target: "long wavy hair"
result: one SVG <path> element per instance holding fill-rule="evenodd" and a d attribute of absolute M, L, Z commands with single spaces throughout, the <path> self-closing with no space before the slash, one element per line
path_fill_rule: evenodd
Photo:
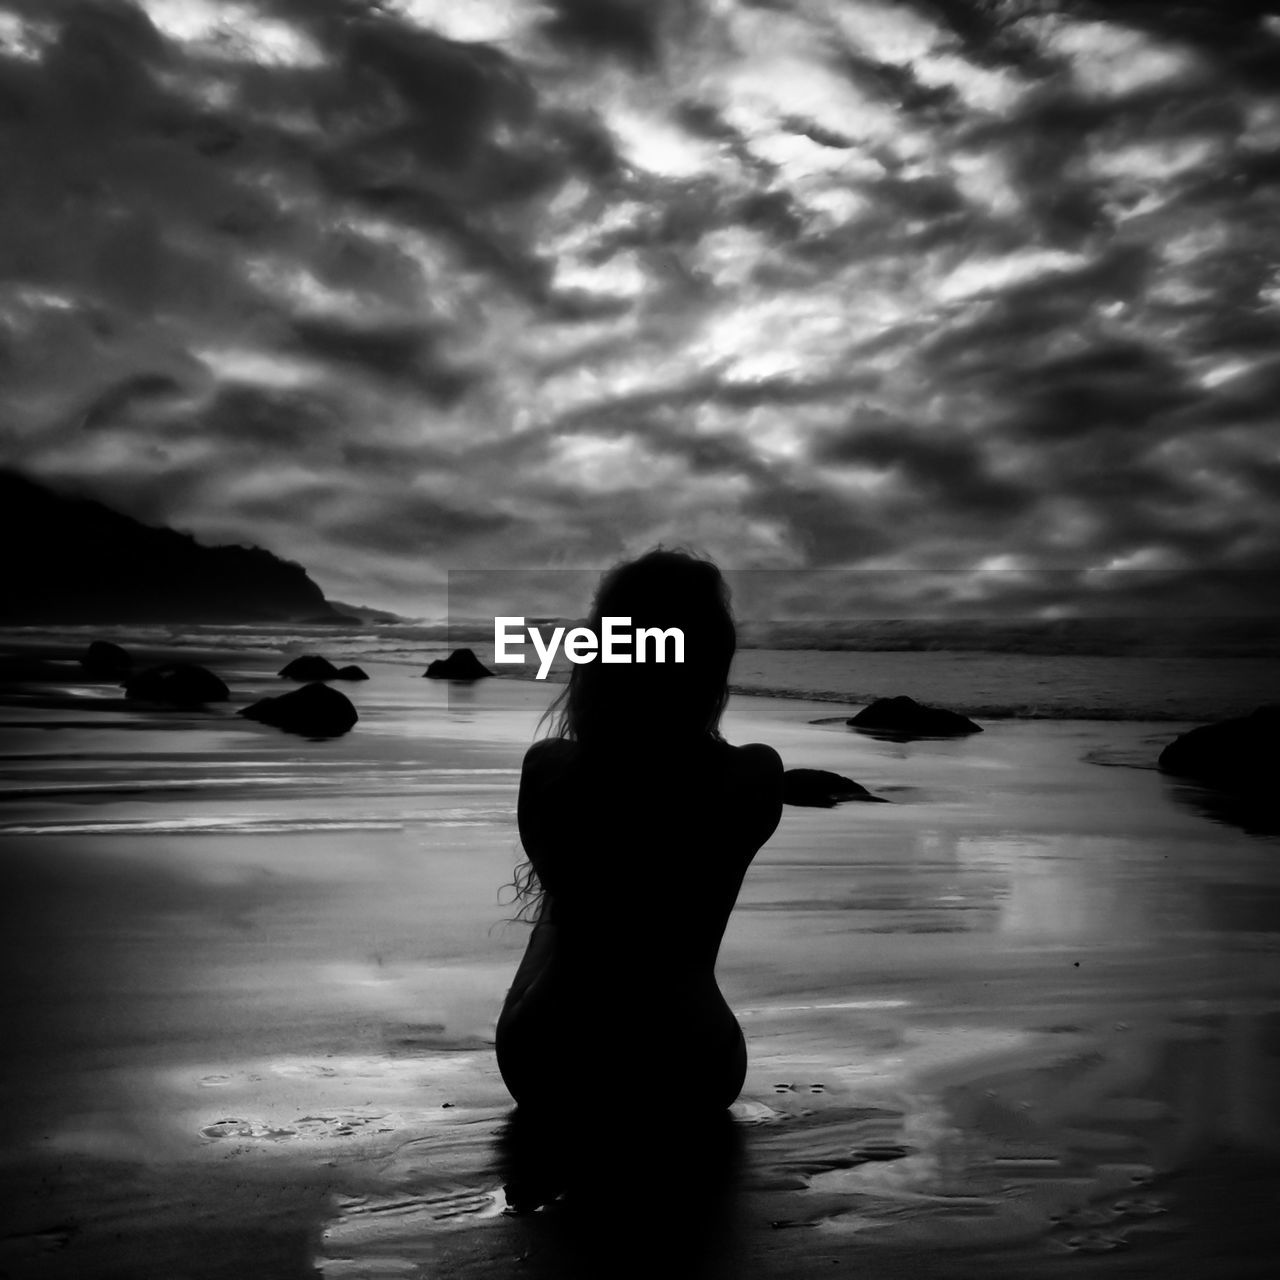
<path fill-rule="evenodd" d="M 601 576 L 586 625 L 600 636 L 604 618 L 630 618 L 633 636 L 640 628 L 678 628 L 684 634 L 684 661 L 656 663 L 649 648 L 644 662 L 575 664 L 563 689 L 539 722 L 547 737 L 577 742 L 591 748 L 591 761 L 600 768 L 619 761 L 664 760 L 687 753 L 710 741 L 722 741 L 719 726 L 729 695 L 729 672 L 736 649 L 736 633 L 728 586 L 714 562 L 688 551 L 658 547 L 635 559 L 618 564 Z M 516 869 L 513 886 L 521 907 L 516 918 L 534 919 L 543 893 L 528 859 Z"/>

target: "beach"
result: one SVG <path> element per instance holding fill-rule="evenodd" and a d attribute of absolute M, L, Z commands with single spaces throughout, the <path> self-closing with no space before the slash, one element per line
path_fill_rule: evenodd
<path fill-rule="evenodd" d="M 1280 9 L 1273 5 L 1069 0 L 0 0 L 0 1280 L 1139 1280 L 1280 1275 Z M 516 820 L 524 759 L 552 728 L 572 741 L 537 751 L 522 807 L 556 917 L 528 951 L 535 902 Z"/>
<path fill-rule="evenodd" d="M 493 1060 L 493 1023 L 527 935 L 508 889 L 520 852 L 513 811 L 521 759 L 556 686 L 511 678 L 453 686 L 420 678 L 421 665 L 361 656 L 371 680 L 343 687 L 361 714 L 351 734 L 316 743 L 237 718 L 233 709 L 278 688 L 279 656 L 226 643 L 217 666 L 234 700 L 199 711 L 145 710 L 84 677 L 18 689 L 4 707 L 0 864 L 6 1046 L 0 1056 L 3 1201 L 0 1272 L 15 1276 L 608 1276 L 636 1268 L 706 1276 L 1271 1275 L 1280 1161 L 1280 864 L 1275 836 L 1231 825 L 1200 791 L 1155 772 L 1158 750 L 1195 719 L 996 717 L 972 738 L 892 744 L 850 731 L 837 675 L 821 699 L 734 695 L 722 726 L 730 742 L 768 741 L 788 766 L 835 769 L 891 803 L 787 810 L 750 870 L 720 953 L 718 979 L 746 1034 L 751 1064 L 723 1160 L 699 1164 L 682 1104 L 681 1045 L 646 1028 L 653 1087 L 596 1119 L 590 1209 L 562 1200 L 518 1213 L 509 1196 L 512 1106 Z M 660 848 L 635 877 L 636 894 L 679 890 Z M 780 666 L 746 652 L 735 680 L 772 688 Z"/>

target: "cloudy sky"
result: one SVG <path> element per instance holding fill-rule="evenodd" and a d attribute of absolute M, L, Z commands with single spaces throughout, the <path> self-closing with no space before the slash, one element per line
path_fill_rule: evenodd
<path fill-rule="evenodd" d="M 971 604 L 978 595 L 1054 612 L 1107 612 L 1159 598 L 1190 610 L 1234 607 L 1280 566 L 1280 12 L 1271 4 L 967 0 L 93 0 L 0 0 L 0 463 L 213 541 L 254 541 L 305 564 L 331 597 L 425 614 L 448 568 L 596 567 L 660 541 L 696 545 L 732 568 L 872 568 L 900 599 L 921 582 Z"/>

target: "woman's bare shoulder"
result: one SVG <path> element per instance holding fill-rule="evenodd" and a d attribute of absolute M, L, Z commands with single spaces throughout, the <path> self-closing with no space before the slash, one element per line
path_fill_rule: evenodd
<path fill-rule="evenodd" d="M 771 746 L 761 743 L 750 743 L 730 748 L 728 774 L 731 788 L 750 812 L 761 815 L 765 820 L 776 823 L 782 809 L 782 792 L 783 764 L 777 751 Z"/>
<path fill-rule="evenodd" d="M 569 759 L 576 755 L 577 744 L 567 738 L 549 737 L 536 740 L 526 749 L 523 764 L 539 766 L 550 762 Z"/>
<path fill-rule="evenodd" d="M 573 765 L 576 758 L 576 744 L 565 739 L 545 738 L 534 742 L 526 751 L 522 763 L 517 802 L 517 819 L 528 851 L 534 856 L 530 845 L 551 814 L 568 812 L 561 803 L 566 785 L 572 787 Z"/>
<path fill-rule="evenodd" d="M 783 771 L 783 766 L 780 755 L 771 745 L 756 742 L 730 747 L 732 767 L 741 775 L 753 780 L 765 780 L 776 778 L 780 782 Z"/>
<path fill-rule="evenodd" d="M 570 740 L 555 737 L 540 739 L 531 744 L 524 754 L 521 773 L 523 784 L 539 786 L 554 779 L 563 778 L 569 774 L 578 758 L 578 745 Z"/>
<path fill-rule="evenodd" d="M 749 847 L 749 858 L 772 835 L 781 818 L 783 766 L 779 753 L 771 746 L 761 743 L 751 743 L 730 748 L 729 784 L 730 804 L 743 828 Z"/>
<path fill-rule="evenodd" d="M 735 745 L 720 742 L 718 749 L 723 755 L 729 778 L 739 786 L 759 789 L 766 798 L 776 789 L 780 793 L 783 765 L 777 751 L 765 743 Z M 521 772 L 525 782 L 535 784 L 573 777 L 583 760 L 581 746 L 572 740 L 557 738 L 544 738 L 533 743 L 526 751 Z M 633 767 L 642 762 L 630 761 Z M 659 764 L 655 758 L 649 764 Z"/>

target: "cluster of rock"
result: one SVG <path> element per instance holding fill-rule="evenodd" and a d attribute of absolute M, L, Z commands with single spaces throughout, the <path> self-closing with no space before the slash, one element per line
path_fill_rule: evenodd
<path fill-rule="evenodd" d="M 304 655 L 290 661 L 278 674 L 282 678 L 304 681 L 325 681 L 329 680 L 362 681 L 369 679 L 368 675 L 359 666 L 349 665 L 339 668 L 321 655 Z"/>
<path fill-rule="evenodd" d="M 846 721 L 847 725 L 870 736 L 900 742 L 929 738 L 950 738 L 982 732 L 982 727 L 959 713 L 918 703 L 910 697 L 899 696 L 876 700 Z M 784 771 L 783 800 L 785 804 L 802 807 L 831 807 L 848 801 L 885 802 L 885 798 L 873 794 L 860 784 L 842 775 L 824 770 L 797 768 Z"/>
<path fill-rule="evenodd" d="M 278 673 L 279 678 L 302 682 L 302 687 L 286 694 L 262 699 L 239 710 L 239 716 L 308 737 L 333 737 L 347 732 L 359 720 L 356 708 L 346 695 L 328 685 L 326 681 L 366 681 L 370 676 L 356 664 L 339 667 L 320 654 L 306 654 L 291 660 Z M 118 644 L 95 639 L 80 658 L 81 667 L 93 678 L 121 682 L 127 698 L 181 709 L 230 700 L 228 685 L 205 666 L 181 662 L 164 663 L 136 671 L 133 656 Z M 432 662 L 423 675 L 436 679 L 471 681 L 491 675 L 470 649 L 458 649 L 445 659 Z"/>
<path fill-rule="evenodd" d="M 279 674 L 282 678 L 308 681 L 303 687 L 280 696 L 263 699 L 239 710 L 243 717 L 308 737 L 333 737 L 348 732 L 359 718 L 355 707 L 347 696 L 321 682 L 325 679 L 365 680 L 369 677 L 358 666 L 337 667 L 321 656 L 306 655 L 289 663 Z M 228 684 L 206 667 L 194 663 L 174 662 L 151 666 L 135 672 L 133 657 L 121 645 L 99 640 L 92 642 L 79 661 L 84 671 L 93 678 L 120 682 L 128 699 L 179 708 L 191 708 L 231 699 Z"/>
<path fill-rule="evenodd" d="M 1230 793 L 1271 797 L 1280 771 L 1280 704 L 1259 706 L 1251 715 L 1201 726 L 1181 735 L 1162 750 L 1157 764 L 1163 772 Z M 366 681 L 369 675 L 356 665 L 337 666 L 321 655 L 307 654 L 291 660 L 278 674 L 280 678 L 302 682 L 302 687 L 282 695 L 263 699 L 238 711 L 245 718 L 310 737 L 330 737 L 346 733 L 359 719 L 351 700 L 325 681 Z M 226 682 L 202 665 L 182 662 L 161 663 L 136 672 L 133 656 L 113 642 L 95 640 L 79 660 L 89 677 L 120 682 L 128 698 L 186 709 L 231 698 Z M 982 732 L 982 727 L 960 713 L 919 703 L 908 696 L 877 699 L 845 722 L 860 733 L 894 741 L 961 737 Z M 828 770 L 797 768 L 784 771 L 783 803 L 804 807 L 830 807 L 847 802 L 884 802 L 856 781 Z M 426 678 L 470 682 L 493 675 L 469 648 L 463 648 L 431 663 L 423 674 Z M 33 677 L 50 664 L 28 659 L 13 659 L 14 671 Z"/>
<path fill-rule="evenodd" d="M 1251 714 L 1196 727 L 1182 734 L 1162 749 L 1157 767 L 1167 775 L 1200 785 L 1206 798 L 1221 796 L 1221 805 L 1236 804 L 1237 809 L 1221 808 L 1222 816 L 1250 830 L 1280 831 L 1280 807 L 1275 798 L 1280 792 L 1280 703 L 1258 706 Z M 957 712 L 918 703 L 909 697 L 901 696 L 876 700 L 846 721 L 847 725 L 866 735 L 899 742 L 960 737 L 982 732 L 982 726 Z M 793 769 L 784 772 L 783 797 L 786 804 L 813 807 L 830 807 L 848 800 L 881 800 L 850 779 L 823 770 Z"/>

